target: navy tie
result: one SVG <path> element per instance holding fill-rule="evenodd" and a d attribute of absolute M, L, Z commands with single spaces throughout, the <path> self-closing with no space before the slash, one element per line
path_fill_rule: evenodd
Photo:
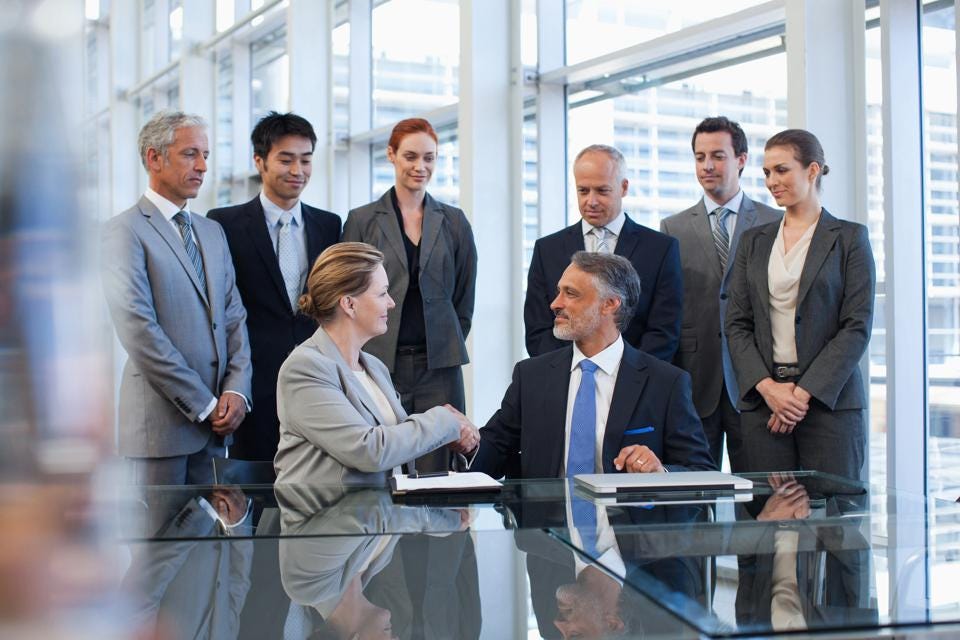
<path fill-rule="evenodd" d="M 198 277 L 201 289 L 206 293 L 206 286 L 204 269 L 201 255 L 197 246 L 193 239 L 191 228 L 192 227 L 189 213 L 182 210 L 172 217 L 178 225 L 184 244 L 185 250 L 194 267 Z"/>

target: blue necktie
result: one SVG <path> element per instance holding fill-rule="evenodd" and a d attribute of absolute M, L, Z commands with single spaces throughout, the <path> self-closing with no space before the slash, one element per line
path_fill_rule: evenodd
<path fill-rule="evenodd" d="M 596 432 L 596 390 L 594 374 L 598 366 L 587 358 L 579 362 L 582 373 L 581 381 L 574 402 L 566 470 L 567 477 L 571 479 L 570 488 L 572 499 L 573 524 L 580 534 L 583 545 L 583 550 L 591 559 L 596 557 L 597 524 L 595 507 L 591 502 L 575 496 L 572 481 L 574 475 L 595 472 Z"/>
<path fill-rule="evenodd" d="M 595 473 L 596 427 L 596 391 L 594 374 L 598 366 L 590 360 L 585 359 L 580 362 L 582 378 L 574 401 L 566 469 L 566 474 L 569 479 L 578 474 Z"/>
<path fill-rule="evenodd" d="M 206 293 L 206 286 L 205 275 L 203 266 L 202 257 L 196 244 L 193 239 L 191 230 L 192 226 L 189 214 L 182 210 L 173 216 L 174 220 L 178 225 L 184 245 L 185 250 L 195 269 L 202 290 Z"/>

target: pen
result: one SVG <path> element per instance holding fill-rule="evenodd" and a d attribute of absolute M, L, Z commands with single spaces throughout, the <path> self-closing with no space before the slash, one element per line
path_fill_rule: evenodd
<path fill-rule="evenodd" d="M 408 473 L 408 477 L 414 479 L 430 478 L 435 477 L 445 477 L 449 475 L 448 471 L 421 473 L 416 470 L 409 474 Z"/>

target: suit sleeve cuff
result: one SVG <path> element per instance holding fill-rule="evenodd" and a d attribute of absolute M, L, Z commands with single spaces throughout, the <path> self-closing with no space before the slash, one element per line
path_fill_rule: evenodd
<path fill-rule="evenodd" d="M 198 414 L 197 418 L 197 422 L 201 423 L 205 421 L 215 408 L 217 404 L 217 399 L 213 397 L 204 410 Z"/>

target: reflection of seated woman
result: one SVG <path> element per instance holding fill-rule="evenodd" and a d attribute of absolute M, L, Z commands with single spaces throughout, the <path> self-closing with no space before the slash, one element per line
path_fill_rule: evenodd
<path fill-rule="evenodd" d="M 401 405 L 386 367 L 375 357 L 360 351 L 368 340 L 387 331 L 387 311 L 393 307 L 381 252 L 364 243 L 340 243 L 322 252 L 308 275 L 307 292 L 300 300 L 300 308 L 321 325 L 312 337 L 296 348 L 281 367 L 278 383 L 278 413 L 280 421 L 280 444 L 275 460 L 277 483 L 357 484 L 384 483 L 385 472 L 460 438 L 461 430 L 457 416 L 446 407 L 435 407 L 423 413 L 408 416 Z"/>

